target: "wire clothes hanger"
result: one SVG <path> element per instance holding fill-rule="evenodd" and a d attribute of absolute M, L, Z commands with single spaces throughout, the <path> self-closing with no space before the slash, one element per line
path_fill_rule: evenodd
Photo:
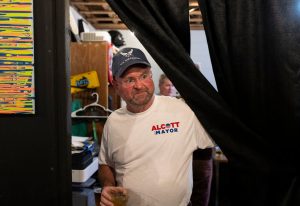
<path fill-rule="evenodd" d="M 95 92 L 90 95 L 92 96 L 96 96 L 96 101 L 72 112 L 71 115 L 72 118 L 107 118 L 108 115 L 114 111 L 111 110 L 106 108 L 98 103 L 99 99 L 99 97 L 98 93 Z"/>

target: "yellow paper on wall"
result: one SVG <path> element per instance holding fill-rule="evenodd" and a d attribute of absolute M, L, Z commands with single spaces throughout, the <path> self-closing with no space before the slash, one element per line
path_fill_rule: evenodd
<path fill-rule="evenodd" d="M 96 71 L 91 71 L 87 72 L 71 76 L 71 92 L 72 94 L 77 92 L 86 90 L 87 89 L 91 89 L 96 88 L 100 86 L 100 84 L 97 73 Z"/>

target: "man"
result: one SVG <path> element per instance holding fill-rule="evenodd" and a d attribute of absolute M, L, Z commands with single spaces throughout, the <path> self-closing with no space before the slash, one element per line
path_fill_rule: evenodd
<path fill-rule="evenodd" d="M 100 168 L 99 171 L 99 179 L 102 184 L 103 188 L 101 196 L 101 206 L 112 206 L 112 199 L 111 195 L 113 192 L 120 191 L 129 195 L 128 206 L 189 206 L 192 189 L 192 152 L 198 148 L 203 148 L 212 147 L 213 144 L 208 135 L 192 111 L 182 100 L 171 97 L 161 96 L 154 95 L 154 86 L 150 64 L 141 50 L 134 48 L 124 48 L 117 53 L 113 58 L 112 72 L 114 77 L 113 84 L 116 91 L 126 103 L 126 107 L 113 112 L 108 118 L 104 127 L 99 159 Z"/>

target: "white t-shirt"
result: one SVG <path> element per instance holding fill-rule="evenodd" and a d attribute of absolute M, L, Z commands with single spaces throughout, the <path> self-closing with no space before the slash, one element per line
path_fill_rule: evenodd
<path fill-rule="evenodd" d="M 182 101 L 173 97 L 161 96 L 155 96 L 153 104 L 147 111 L 140 113 L 131 113 L 125 108 L 121 108 L 110 115 L 104 127 L 102 141 L 99 156 L 99 164 L 105 164 L 115 169 L 117 185 L 127 188 L 129 191 L 129 206 L 186 206 L 189 202 L 192 190 L 192 152 L 198 148 L 203 148 L 212 147 L 213 143 L 191 109 Z"/>

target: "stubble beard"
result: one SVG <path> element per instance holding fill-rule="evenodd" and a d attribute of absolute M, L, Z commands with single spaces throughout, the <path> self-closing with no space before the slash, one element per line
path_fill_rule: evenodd
<path fill-rule="evenodd" d="M 151 99 L 153 95 L 153 90 L 152 92 L 148 89 L 144 89 L 141 91 L 136 92 L 133 94 L 133 98 L 130 100 L 130 104 L 135 106 L 139 106 L 138 107 L 146 105 Z M 142 100 L 139 96 L 144 93 L 146 94 L 144 98 Z"/>

